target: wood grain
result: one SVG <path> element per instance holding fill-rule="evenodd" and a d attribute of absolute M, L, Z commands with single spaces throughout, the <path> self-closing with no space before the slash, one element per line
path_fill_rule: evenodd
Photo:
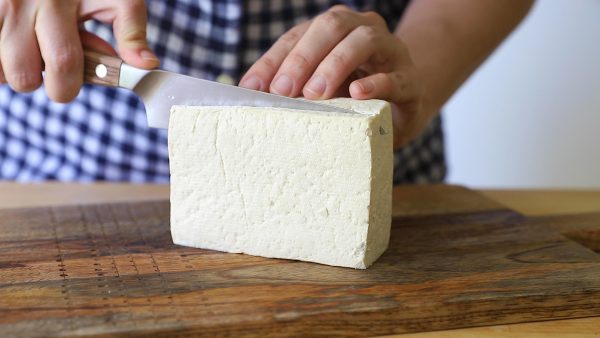
<path fill-rule="evenodd" d="M 123 62 L 121 59 L 114 57 L 105 55 L 90 51 L 85 51 L 84 76 L 84 82 L 92 84 L 96 84 L 114 87 L 119 87 L 120 69 Z M 105 77 L 98 77 L 97 66 L 103 67 L 106 72 Z"/>
<path fill-rule="evenodd" d="M 482 194 L 487 197 L 499 202 L 509 208 L 530 216 L 539 216 L 553 214 L 568 214 L 594 212 L 600 212 L 600 191 L 596 190 L 562 190 L 541 189 L 537 190 L 491 190 L 483 191 Z"/>
<path fill-rule="evenodd" d="M 477 211 L 471 213 L 468 206 L 456 205 L 455 200 L 482 200 L 482 196 L 464 189 L 452 192 L 444 203 L 444 193 L 431 198 L 439 208 L 434 215 L 423 214 L 412 202 L 396 208 L 390 248 L 371 269 L 361 271 L 293 261 L 269 259 L 172 246 L 168 225 L 168 202 L 163 202 L 0 210 L 0 336 L 90 335 L 165 336 L 367 336 L 548 319 L 583 317 L 600 314 L 600 258 L 595 252 L 562 235 L 560 226 L 548 228 L 542 219 L 529 219 L 489 201 L 476 202 Z M 588 215 L 586 228 L 599 227 L 600 220 Z M 424 192 L 411 194 L 416 199 L 426 199 Z M 572 222 L 566 215 L 558 224 Z"/>
<path fill-rule="evenodd" d="M 507 210 L 505 206 L 491 199 L 484 197 L 480 194 L 461 186 L 451 185 L 434 184 L 432 185 L 409 185 L 397 187 L 393 190 L 393 208 L 392 213 L 394 217 L 459 213 L 468 213 L 497 210 Z"/>
<path fill-rule="evenodd" d="M 586 318 L 538 322 L 506 325 L 498 325 L 494 326 L 452 330 L 421 333 L 406 334 L 381 337 L 382 338 L 430 338 L 492 338 L 597 338 L 600 334 L 600 329 L 597 316 L 592 318 Z"/>
<path fill-rule="evenodd" d="M 20 184 L 9 182 L 0 182 L 0 209 L 30 207 L 36 207 L 70 205 L 78 205 L 106 203 L 129 202 L 156 200 L 164 200 L 169 198 L 169 185 L 165 184 L 135 184 L 113 183 L 72 183 L 52 182 Z"/>

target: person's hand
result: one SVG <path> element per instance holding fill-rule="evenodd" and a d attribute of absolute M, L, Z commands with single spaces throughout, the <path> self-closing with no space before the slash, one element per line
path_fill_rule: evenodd
<path fill-rule="evenodd" d="M 109 44 L 93 34 L 83 31 L 82 24 L 86 19 L 95 19 L 112 24 L 120 56 L 129 64 L 142 68 L 150 68 L 158 66 L 158 60 L 148 47 L 146 39 L 146 8 L 143 0 L 0 0 L 0 83 L 7 83 L 16 91 L 27 92 L 37 89 L 44 82 L 48 96 L 53 100 L 59 102 L 70 102 L 78 93 L 83 81 L 83 47 L 114 55 L 115 51 Z M 42 70 L 46 73 L 42 79 Z"/>
<path fill-rule="evenodd" d="M 381 99 L 389 101 L 393 104 L 394 129 L 394 147 L 397 148 L 413 139 L 425 128 L 431 117 L 423 112 L 424 90 L 417 70 L 404 43 L 390 32 L 383 18 L 372 12 L 358 13 L 344 6 L 336 6 L 312 20 L 296 26 L 283 35 L 248 71 L 240 81 L 240 86 L 292 97 L 301 95 L 310 99 L 327 99 L 336 96 L 349 96 L 356 99 Z"/>

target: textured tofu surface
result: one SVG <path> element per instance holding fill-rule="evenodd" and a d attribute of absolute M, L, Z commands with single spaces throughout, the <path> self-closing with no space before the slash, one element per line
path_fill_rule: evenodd
<path fill-rule="evenodd" d="M 172 108 L 169 126 L 169 148 L 171 179 L 171 233 L 175 244 L 229 252 L 299 260 L 363 269 L 372 264 L 387 248 L 390 232 L 393 159 L 391 114 L 389 104 L 378 100 L 360 101 L 349 99 L 336 99 L 323 102 L 350 109 L 363 114 L 332 113 L 274 108 L 242 107 L 194 107 L 176 106 Z"/>

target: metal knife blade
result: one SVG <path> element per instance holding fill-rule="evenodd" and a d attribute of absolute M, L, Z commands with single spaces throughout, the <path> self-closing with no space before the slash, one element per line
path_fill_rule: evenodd
<path fill-rule="evenodd" d="M 206 80 L 160 70 L 145 70 L 133 67 L 115 58 L 91 52 L 86 52 L 86 71 L 85 78 L 86 82 L 130 89 L 139 95 L 145 105 L 149 127 L 158 128 L 168 128 L 170 110 L 173 105 L 218 106 L 242 106 L 275 107 L 330 112 L 342 112 L 352 114 L 361 114 L 354 111 L 340 108 L 312 101 L 286 97 Z"/>

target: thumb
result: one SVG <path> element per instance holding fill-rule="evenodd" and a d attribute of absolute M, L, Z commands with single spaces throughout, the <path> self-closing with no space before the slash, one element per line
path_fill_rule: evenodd
<path fill-rule="evenodd" d="M 81 0 L 80 7 L 80 20 L 84 21 L 87 19 L 93 18 L 105 23 L 112 24 L 115 38 L 120 57 L 127 63 L 140 68 L 150 69 L 159 66 L 159 60 L 149 47 L 146 39 L 147 11 L 144 0 Z"/>
<path fill-rule="evenodd" d="M 113 29 L 117 44 L 117 48 L 122 59 L 127 63 L 139 68 L 153 68 L 159 66 L 159 61 L 157 57 L 150 49 L 146 38 L 147 14 L 145 4 L 143 0 L 125 1 L 120 0 L 113 24 Z"/>

